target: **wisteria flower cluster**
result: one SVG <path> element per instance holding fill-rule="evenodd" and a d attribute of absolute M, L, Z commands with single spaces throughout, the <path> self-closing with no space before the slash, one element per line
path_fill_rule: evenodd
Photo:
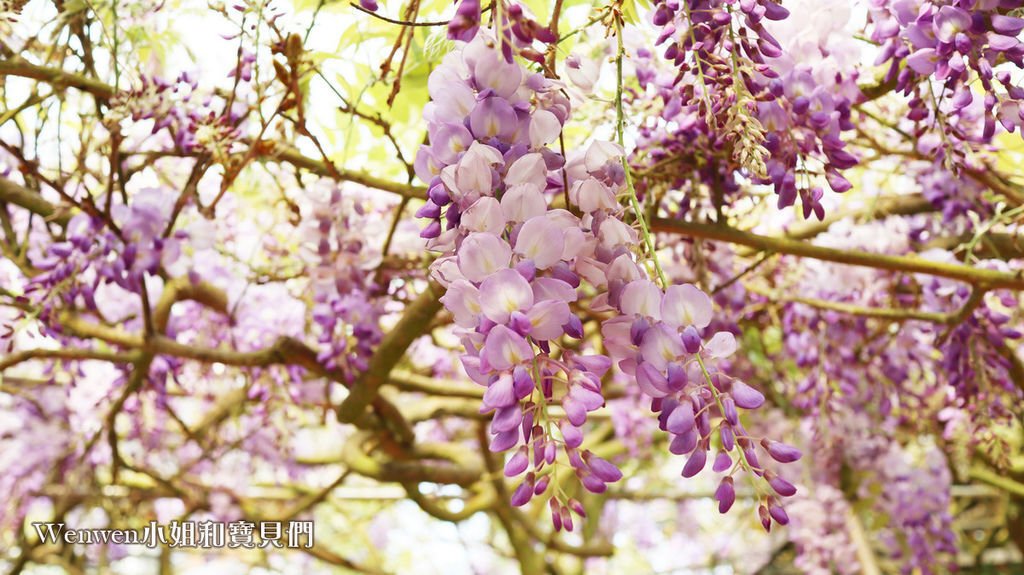
<path fill-rule="evenodd" d="M 171 266 L 180 256 L 182 240 L 188 238 L 188 233 L 181 230 L 165 235 L 172 208 L 165 193 L 160 188 L 149 188 L 138 193 L 130 205 L 117 204 L 113 205 L 110 223 L 86 214 L 75 215 L 69 223 L 65 240 L 51 244 L 40 267 L 44 272 L 32 278 L 25 290 L 27 297 L 41 305 L 40 319 L 53 329 L 60 330 L 61 320 L 53 314 L 63 306 L 78 303 L 88 310 L 97 311 L 95 295 L 101 285 L 112 284 L 127 292 L 138 293 L 145 289 L 145 277 L 155 275 L 162 266 Z"/>
<path fill-rule="evenodd" d="M 511 62 L 514 55 L 519 55 L 528 60 L 543 64 L 546 55 L 534 47 L 534 43 L 550 44 L 558 40 L 555 32 L 539 23 L 528 14 L 520 3 L 501 0 L 491 5 L 497 15 L 496 28 L 499 32 L 497 38 L 500 49 L 506 61 Z M 480 0 L 460 0 L 454 16 L 448 23 L 448 37 L 453 40 L 468 42 L 472 40 L 480 29 L 482 13 Z"/>
<path fill-rule="evenodd" d="M 665 1 L 657 3 L 652 22 L 662 30 L 655 43 L 666 46 L 664 56 L 678 68 L 674 75 L 663 73 L 646 47 L 637 51 L 639 86 L 648 91 L 652 85 L 664 105 L 660 115 L 667 123 L 644 126 L 642 137 L 651 144 L 645 164 L 650 167 L 691 147 L 711 147 L 721 152 L 710 162 L 694 149 L 691 169 L 701 180 L 725 193 L 737 189 L 739 175 L 773 186 L 780 207 L 792 206 L 799 196 L 805 217 L 825 217 L 820 201 L 826 187 L 841 193 L 852 187 L 840 172 L 857 164 L 857 158 L 847 150 L 841 133 L 852 129 L 851 106 L 859 96 L 854 76 L 817 74 L 812 64 L 795 61 L 768 29 L 773 23 L 788 18 L 789 10 L 770 0 L 741 2 Z"/>
<path fill-rule="evenodd" d="M 0 471 L 0 562 L 24 573 L 57 563 L 85 571 L 128 571 L 147 550 L 129 545 L 38 544 L 33 521 L 129 529 L 210 519 L 252 521 L 255 541 L 268 544 L 268 519 L 317 519 L 314 549 L 224 549 L 226 556 L 262 568 L 287 565 L 401 573 L 426 568 L 414 548 L 436 540 L 436 520 L 459 526 L 467 556 L 443 558 L 455 570 L 535 572 L 566 569 L 614 573 L 692 570 L 947 573 L 969 555 L 996 560 L 1020 546 L 1021 418 L 1024 414 L 1022 188 L 1017 174 L 1024 60 L 1024 7 L 1019 0 L 628 0 L 599 3 L 501 1 L 290 3 L 179 1 L 171 12 L 146 1 L 80 7 L 74 18 L 54 17 L 52 5 L 13 1 L 18 20 L 0 18 L 0 73 L 6 109 L 0 116 Z M 227 33 L 206 38 L 202 62 L 190 57 L 193 17 L 177 18 L 178 9 L 221 17 Z M 162 563 L 221 558 L 216 548 L 177 546 L 160 551 Z"/>
<path fill-rule="evenodd" d="M 383 337 L 380 322 L 383 306 L 373 270 L 379 265 L 380 255 L 366 246 L 367 239 L 364 228 L 356 221 L 365 219 L 372 208 L 364 202 L 332 186 L 319 197 L 312 197 L 312 212 L 303 231 L 307 245 L 313 253 L 310 275 L 312 279 L 314 304 L 312 317 L 320 331 L 318 339 L 322 347 L 317 358 L 329 369 L 341 369 L 350 384 L 356 376 L 367 369 L 370 356 Z"/>
<path fill-rule="evenodd" d="M 852 511 L 842 492 L 827 484 L 815 485 L 812 494 L 803 494 L 792 502 L 793 521 L 788 533 L 796 548 L 797 556 L 793 564 L 808 575 L 829 575 L 836 573 L 843 575 L 854 575 L 863 571 L 857 559 L 857 548 L 850 539 L 847 525 Z"/>
<path fill-rule="evenodd" d="M 423 231 L 431 248 L 445 253 L 433 265 L 433 274 L 448 291 L 442 299 L 462 330 L 464 368 L 474 381 L 487 386 L 483 409 L 493 412 L 491 450 L 503 452 L 523 443 L 506 465 L 506 475 L 519 476 L 534 464 L 511 497 L 517 506 L 545 493 L 554 474 L 545 472 L 562 451 L 584 487 L 598 493 L 623 475 L 613 464 L 581 448 L 587 413 L 604 406 L 601 379 L 615 361 L 651 400 L 663 427 L 673 435 L 671 452 L 690 455 L 682 475 L 691 477 L 704 469 L 715 430 L 722 446 L 713 466 L 720 473 L 730 469 L 737 444 L 742 454 L 737 464 L 764 478 L 779 497 L 794 495 L 796 487 L 761 466 L 755 453 L 758 443 L 741 427 L 738 410 L 758 408 L 764 397 L 746 383 L 707 369 L 705 362 L 729 356 L 737 346 L 731 333 L 721 331 L 705 342 L 698 331 L 710 324 L 711 300 L 693 285 L 657 287 L 632 253 L 639 243 L 638 233 L 623 221 L 624 212 L 616 197 L 627 192 L 622 148 L 599 140 L 569 161 L 545 146 L 556 140 L 570 108 L 555 82 L 504 61 L 488 37 L 482 33 L 433 72 L 431 83 L 433 101 L 425 113 L 430 127 L 430 145 L 422 147 L 416 163 L 421 177 L 430 182 L 427 204 L 417 214 L 432 221 Z M 603 343 L 612 356 L 582 354 L 566 349 L 557 354 L 560 338 L 584 339 L 583 322 L 569 307 L 588 294 L 590 310 L 615 314 L 602 328 Z M 559 499 L 557 485 L 550 504 L 555 528 L 573 528 L 569 509 L 582 509 L 572 500 Z M 766 530 L 773 521 L 785 524 L 789 520 L 776 495 L 765 495 L 760 516 Z M 766 439 L 759 444 L 773 459 L 788 463 L 801 457 L 797 449 Z M 725 513 L 736 499 L 731 472 L 718 487 L 720 510 Z M 570 210 L 550 207 L 554 198 L 568 199 Z M 559 402 L 566 416 L 553 416 L 548 407 Z M 724 419 L 712 427 L 712 410 Z M 466 102 L 453 111 L 453 102 Z"/>
<path fill-rule="evenodd" d="M 842 482 L 842 465 L 860 472 L 846 479 L 846 489 L 855 491 L 858 498 L 872 506 L 883 522 L 879 530 L 881 542 L 889 555 L 898 561 L 903 573 L 919 572 L 932 574 L 948 572 L 956 549 L 950 508 L 952 480 L 948 460 L 936 447 L 925 445 L 902 445 L 891 437 L 891 423 L 873 429 L 870 425 L 871 418 L 865 414 L 850 410 L 826 418 L 828 428 L 820 426 L 816 440 L 821 451 L 816 460 L 830 462 L 815 471 L 820 482 L 837 486 Z"/>
<path fill-rule="evenodd" d="M 781 463 L 790 463 L 801 459 L 797 448 L 766 438 L 757 440 L 746 431 L 740 421 L 740 410 L 757 409 L 765 403 L 764 395 L 741 380 L 714 369 L 713 362 L 727 358 L 735 352 L 737 344 L 731 332 L 719 331 L 706 341 L 702 340 L 700 329 L 709 326 L 713 307 L 708 296 L 691 284 L 673 285 L 662 291 L 651 280 L 637 279 L 626 285 L 619 296 L 620 315 L 605 322 L 601 328 L 605 344 L 624 372 L 633 376 L 641 391 L 651 399 L 651 409 L 658 414 L 659 426 L 672 437 L 669 449 L 674 454 L 690 454 L 681 474 L 690 478 L 704 469 L 717 438 L 717 450 L 711 467 L 716 472 L 730 472 L 721 481 L 715 495 L 721 513 L 727 512 L 735 502 L 734 472 L 743 468 L 764 479 L 771 488 L 764 497 L 759 513 L 765 529 L 769 529 L 773 519 L 780 524 L 788 524 L 788 517 L 777 496 L 788 497 L 796 494 L 796 487 L 784 478 L 762 466 L 757 455 L 758 445 L 772 459 Z M 711 415 L 716 410 L 722 420 L 713 422 Z"/>
<path fill-rule="evenodd" d="M 870 5 L 872 29 L 871 38 L 884 46 L 875 64 L 889 63 L 887 79 L 895 82 L 897 89 L 910 96 L 910 118 L 919 122 L 928 120 L 919 130 L 937 129 L 948 137 L 963 142 L 971 139 L 944 116 L 958 116 L 978 98 L 982 100 L 984 112 L 984 140 L 992 139 L 997 120 L 1009 133 L 1024 124 L 1024 92 L 1013 77 L 1012 71 L 999 65 L 1007 63 L 1024 66 L 1024 45 L 1017 37 L 1024 28 L 1024 18 L 1008 15 L 1008 11 L 1020 7 L 1018 2 L 994 0 L 980 2 L 956 0 L 952 1 L 874 0 Z M 939 151 L 951 161 L 964 153 L 950 144 Z M 980 81 L 981 93 L 972 88 L 975 77 Z"/>
<path fill-rule="evenodd" d="M 165 131 L 177 148 L 189 153 L 208 153 L 220 162 L 226 160 L 240 134 L 239 124 L 243 119 L 243 106 L 238 102 L 234 109 L 221 114 L 213 97 L 201 91 L 195 76 L 183 71 L 172 83 L 160 78 L 143 76 L 138 85 L 116 95 L 113 100 L 111 114 L 105 119 L 111 127 L 128 118 L 134 123 L 151 122 L 153 135 Z M 252 81 L 252 67 L 256 56 L 248 51 L 240 55 L 239 79 L 245 82 Z M 233 68 L 229 74 L 236 75 Z"/>
<path fill-rule="evenodd" d="M 430 126 L 431 146 L 422 148 L 416 161 L 420 176 L 431 183 L 428 202 L 417 214 L 433 220 L 421 234 L 431 239 L 430 247 L 446 253 L 433 264 L 433 275 L 448 289 L 442 300 L 461 328 L 465 350 L 463 365 L 472 379 L 485 386 L 484 409 L 493 412 L 491 449 L 500 453 L 522 444 L 506 466 L 506 475 L 519 476 L 533 465 L 511 498 L 517 506 L 547 492 L 560 449 L 589 491 L 603 492 L 607 483 L 617 481 L 622 474 L 613 464 L 581 447 L 587 413 L 604 405 L 601 378 L 611 366 L 607 357 L 566 352 L 557 359 L 551 355 L 552 344 L 564 335 L 578 339 L 583 336 L 581 319 L 570 311 L 569 303 L 577 300 L 581 277 L 574 265 L 580 253 L 593 248 L 597 238 L 581 229 L 579 217 L 564 209 L 549 210 L 545 192 L 562 188 L 562 181 L 547 174 L 564 166 L 564 158 L 544 146 L 555 140 L 568 113 L 568 102 L 555 84 L 539 75 L 526 76 L 519 64 L 506 62 L 487 36 L 481 33 L 461 51 L 447 57 L 444 65 L 433 72 L 430 87 L 434 101 L 425 113 Z M 582 505 L 556 496 L 550 499 L 555 527 L 573 529 L 571 509 L 581 515 Z M 606 234 L 605 242 L 619 241 L 631 231 L 623 226 Z M 564 416 L 554 415 L 549 408 L 560 403 Z M 462 99 L 467 103 L 461 110 L 450 108 Z M 442 207 L 447 230 L 441 233 Z"/>

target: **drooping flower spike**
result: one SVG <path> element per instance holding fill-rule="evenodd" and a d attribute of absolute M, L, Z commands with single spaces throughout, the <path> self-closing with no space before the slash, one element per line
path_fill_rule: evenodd
<path fill-rule="evenodd" d="M 1024 18 L 1009 13 L 1021 3 L 1007 0 L 983 1 L 954 0 L 950 2 L 894 0 L 870 2 L 871 39 L 883 46 L 875 64 L 889 64 L 885 80 L 895 84 L 896 89 L 911 98 L 909 119 L 918 123 L 916 137 L 935 130 L 942 132 L 934 151 L 951 168 L 964 162 L 970 146 L 990 142 L 998 122 L 1010 133 L 1024 125 L 1024 92 L 1011 69 L 1024 67 L 1024 43 L 1018 38 L 1024 27 Z M 981 111 L 981 134 L 973 133 L 970 129 L 979 103 Z M 965 122 L 953 121 L 960 116 Z"/>
<path fill-rule="evenodd" d="M 662 57 L 676 68 L 672 77 L 661 73 L 659 61 L 646 47 L 637 50 L 638 78 L 643 90 L 655 89 L 664 103 L 661 115 L 668 124 L 643 127 L 640 142 L 650 156 L 644 163 L 655 164 L 662 159 L 659 147 L 677 156 L 687 148 L 694 148 L 692 170 L 727 193 L 738 189 L 740 177 L 773 186 L 780 209 L 791 206 L 800 198 L 804 217 L 825 218 L 820 201 L 826 188 L 841 194 L 851 188 L 840 172 L 857 164 L 842 138 L 843 131 L 852 130 L 851 107 L 859 95 L 855 79 L 833 71 L 820 74 L 807 65 L 795 63 L 769 29 L 791 13 L 775 0 L 663 0 L 656 2 L 652 21 L 661 31 L 655 43 L 662 48 Z M 694 147 L 696 142 L 706 151 L 707 145 L 725 152 L 710 162 Z M 690 165 L 673 171 L 690 177 Z"/>
<path fill-rule="evenodd" d="M 735 338 L 723 331 L 704 342 L 699 331 L 711 322 L 711 300 L 692 284 L 659 289 L 637 262 L 638 234 L 624 219 L 617 197 L 626 190 L 621 147 L 607 142 L 593 141 L 580 156 L 568 159 L 547 146 L 556 140 L 571 110 L 560 84 L 504 59 L 495 40 L 482 31 L 433 72 L 429 83 L 432 100 L 425 111 L 430 137 L 417 156 L 417 174 L 430 184 L 426 204 L 417 214 L 429 220 L 422 234 L 431 249 L 443 253 L 432 266 L 432 276 L 448 290 L 441 300 L 454 317 L 465 351 L 461 361 L 469 377 L 486 388 L 481 412 L 492 414 L 490 449 L 496 452 L 515 450 L 504 468 L 507 476 L 522 477 L 512 496 L 513 505 L 524 505 L 534 497 L 547 496 L 555 529 L 573 529 L 570 510 L 577 507 L 565 498 L 553 472 L 557 460 L 569 465 L 584 488 L 598 494 L 623 476 L 615 465 L 585 449 L 584 427 L 588 414 L 604 406 L 602 379 L 614 363 L 635 378 L 640 391 L 648 395 L 665 428 L 673 434 L 673 453 L 691 453 L 682 473 L 688 478 L 702 470 L 712 438 L 712 410 L 724 418 L 715 424 L 721 434 L 743 450 L 745 466 L 775 485 L 782 485 L 757 464 L 754 441 L 741 426 L 736 408 L 754 409 L 764 401 L 757 391 L 718 372 L 698 371 L 735 351 Z M 579 353 L 562 348 L 559 340 L 584 338 L 582 318 L 571 310 L 582 289 L 593 295 L 590 309 L 614 313 L 603 329 L 604 343 L 611 356 Z M 554 199 L 568 196 L 572 211 L 552 206 Z"/>

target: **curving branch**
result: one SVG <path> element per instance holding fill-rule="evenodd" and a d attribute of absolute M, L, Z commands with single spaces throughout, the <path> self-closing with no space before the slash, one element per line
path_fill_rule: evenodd
<path fill-rule="evenodd" d="M 954 326 L 963 322 L 981 304 L 985 291 L 976 289 L 972 291 L 971 295 L 962 307 L 952 312 L 930 312 L 911 309 L 863 306 L 855 304 L 795 296 L 789 297 L 781 293 L 775 293 L 757 286 L 747 286 L 748 290 L 781 303 L 790 302 L 805 305 L 819 309 L 850 315 L 895 321 L 899 322 L 914 320 Z"/>
<path fill-rule="evenodd" d="M 125 353 L 101 350 L 70 348 L 60 348 L 58 349 L 36 349 L 16 351 L 7 355 L 0 360 L 0 372 L 30 360 L 39 359 L 51 359 L 71 361 L 98 360 L 113 363 L 133 363 L 139 359 L 140 353 Z"/>
<path fill-rule="evenodd" d="M 900 196 L 884 196 L 868 200 L 868 204 L 862 209 L 846 211 L 840 211 L 828 214 L 823 221 L 806 221 L 789 227 L 784 233 L 785 237 L 793 239 L 809 239 L 827 231 L 835 222 L 847 219 L 881 219 L 885 217 L 897 215 L 914 215 L 937 211 L 937 207 L 920 194 Z"/>
<path fill-rule="evenodd" d="M 970 478 L 997 488 L 1018 497 L 1024 498 L 1024 484 L 980 466 L 975 466 L 970 469 L 968 474 Z"/>
<path fill-rule="evenodd" d="M 493 490 L 488 489 L 482 490 L 465 500 L 459 510 L 452 510 L 435 500 L 428 497 L 421 492 L 417 483 L 403 483 L 402 485 L 410 499 L 414 501 L 423 511 L 436 518 L 445 521 L 456 523 L 465 520 L 479 512 L 491 509 L 495 504 L 499 504 Z"/>
<path fill-rule="evenodd" d="M 983 235 L 970 252 L 974 256 L 984 259 L 998 259 L 1007 260 L 1024 258 L 1024 237 L 1017 233 L 990 232 Z M 957 236 L 948 236 L 935 238 L 924 244 L 923 249 L 936 248 L 952 251 L 975 240 L 974 234 L 964 234 Z M 969 255 L 967 249 L 958 255 L 962 258 Z"/>
<path fill-rule="evenodd" d="M 140 374 L 148 370 L 148 362 L 156 355 L 167 355 L 207 363 L 219 363 L 230 366 L 256 368 L 277 365 L 297 365 L 318 376 L 348 385 L 343 373 L 328 369 L 321 364 L 316 352 L 306 344 L 292 337 L 282 336 L 271 346 L 254 351 L 239 351 L 224 347 L 212 348 L 189 345 L 163 335 L 173 304 L 183 300 L 193 300 L 221 313 L 228 313 L 228 298 L 224 292 L 212 284 L 205 282 L 192 283 L 184 276 L 167 282 L 153 313 L 155 333 L 144 336 L 127 333 L 122 330 L 87 321 L 80 317 L 69 314 L 62 316 L 62 326 L 74 336 L 86 338 L 95 338 L 123 347 L 137 350 L 143 353 L 131 356 L 136 364 L 143 368 L 135 371 Z M 385 398 L 375 394 L 367 399 L 380 421 L 371 421 L 363 410 L 348 422 L 362 428 L 373 428 L 383 424 L 399 443 L 410 446 L 414 437 L 413 429 L 394 405 Z M 408 347 L 408 342 L 399 349 L 393 349 L 395 363 Z M 392 345 L 397 345 L 401 338 L 391 337 Z M 435 297 L 434 304 L 439 308 L 440 304 Z M 416 325 L 416 321 L 410 320 L 410 325 Z M 428 288 L 424 295 L 432 293 Z"/>
<path fill-rule="evenodd" d="M 847 303 L 816 299 L 799 297 L 786 298 L 772 294 L 765 294 L 777 301 L 783 302 L 788 301 L 820 309 L 851 315 L 896 321 L 903 321 L 914 320 L 945 324 L 951 323 L 956 315 L 934 312 L 929 312 L 897 308 L 882 308 L 862 306 Z"/>
<path fill-rule="evenodd" d="M 388 572 L 357 563 L 352 560 L 347 558 L 327 549 L 322 545 L 315 545 L 309 548 L 302 547 L 301 550 L 313 557 L 328 564 L 340 567 L 349 572 L 371 575 L 387 575 Z"/>
<path fill-rule="evenodd" d="M 467 384 L 461 381 L 451 381 L 438 379 L 403 370 L 394 370 L 390 375 L 390 384 L 401 391 L 422 393 L 433 396 L 462 398 L 478 400 L 482 399 L 484 394 L 484 388 L 476 385 Z"/>
<path fill-rule="evenodd" d="M 426 333 L 433 318 L 441 308 L 441 287 L 432 281 L 420 296 L 406 308 L 402 317 L 394 327 L 386 335 L 370 360 L 368 368 L 351 388 L 349 396 L 345 398 L 338 408 L 338 420 L 347 423 L 351 423 L 358 419 L 378 395 L 379 389 L 390 377 L 391 372 L 404 355 L 407 349 L 415 339 Z"/>
<path fill-rule="evenodd" d="M 261 151 L 260 157 L 281 161 L 321 176 L 341 181 L 347 181 L 355 183 L 371 188 L 396 194 L 411 199 L 422 199 L 426 197 L 426 188 L 418 186 L 401 184 L 373 176 L 367 173 L 348 170 L 330 165 L 324 161 L 311 158 L 294 149 L 278 144 Z"/>
<path fill-rule="evenodd" d="M 62 226 L 66 225 L 71 216 L 69 212 L 54 205 L 45 199 L 38 193 L 22 186 L 4 177 L 0 177 L 0 202 L 16 205 L 42 217 L 48 221 L 52 221 Z M 0 62 L 0 67 L 5 63 Z"/>
<path fill-rule="evenodd" d="M 900 272 L 925 274 L 957 280 L 986 289 L 1005 288 L 1024 291 L 1024 273 L 1009 273 L 927 260 L 919 257 L 882 254 L 851 250 L 843 250 L 815 245 L 790 239 L 760 235 L 725 226 L 657 218 L 652 221 L 652 229 L 657 232 L 687 235 L 691 237 L 726 242 L 763 250 L 843 264 Z"/>
<path fill-rule="evenodd" d="M 433 452 L 419 453 L 425 459 L 448 460 L 447 464 L 440 461 L 432 463 L 416 459 L 400 460 L 379 460 L 365 453 L 362 446 L 370 440 L 372 436 L 364 432 L 353 434 L 345 444 L 342 451 L 342 462 L 351 470 L 361 475 L 383 482 L 410 483 L 427 482 L 458 485 L 465 487 L 475 484 L 484 474 L 484 470 L 471 462 L 461 453 L 457 452 L 454 445 L 444 453 Z"/>
<path fill-rule="evenodd" d="M 187 276 L 181 276 L 167 282 L 153 311 L 153 319 L 155 327 L 160 334 L 166 331 L 172 306 L 176 303 L 182 301 L 194 301 L 223 314 L 228 314 L 228 298 L 226 293 L 209 282 L 204 281 L 194 282 Z"/>
<path fill-rule="evenodd" d="M 402 184 L 383 179 L 365 172 L 354 171 L 337 168 L 323 161 L 310 158 L 291 147 L 264 141 L 250 142 L 255 148 L 255 156 L 285 162 L 324 177 L 361 184 L 367 187 L 416 199 L 425 197 L 426 189 L 422 187 Z M 16 76 L 34 79 L 57 86 L 70 86 L 106 99 L 113 97 L 118 92 L 114 87 L 90 78 L 58 69 L 35 65 L 20 59 L 0 61 L 0 76 Z"/>
<path fill-rule="evenodd" d="M 110 99 L 118 92 L 115 88 L 100 81 L 77 74 L 64 71 L 60 69 L 46 67 L 33 64 L 21 58 L 13 58 L 9 60 L 0 60 L 0 77 L 7 76 L 15 76 L 33 79 L 47 83 L 57 87 L 67 86 L 81 90 L 103 99 Z"/>

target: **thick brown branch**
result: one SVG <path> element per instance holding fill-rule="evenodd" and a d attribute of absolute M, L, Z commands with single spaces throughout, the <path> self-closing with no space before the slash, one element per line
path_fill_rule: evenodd
<path fill-rule="evenodd" d="M 801 304 L 820 309 L 856 316 L 883 319 L 899 322 L 913 320 L 923 321 L 954 326 L 963 322 L 966 318 L 979 304 L 982 291 L 976 290 L 962 308 L 956 311 L 947 313 L 939 312 L 930 312 L 911 309 L 863 306 L 851 303 L 833 301 L 795 296 L 786 296 L 782 291 L 775 293 L 755 285 L 748 285 L 747 289 L 753 292 L 767 297 L 776 302 L 791 302 Z"/>
<path fill-rule="evenodd" d="M 877 219 L 893 215 L 913 215 L 935 211 L 935 206 L 920 194 L 901 196 L 884 196 L 871 201 L 863 209 L 851 211 L 843 211 L 828 215 L 825 220 L 816 222 L 808 221 L 790 227 L 784 233 L 786 237 L 794 239 L 809 239 L 827 231 L 832 224 L 838 221 L 849 218 L 856 220 L 864 218 Z"/>
<path fill-rule="evenodd" d="M 341 567 L 347 571 L 372 575 L 384 575 L 388 572 L 357 563 L 351 560 L 325 548 L 323 545 L 315 545 L 308 548 L 301 548 L 304 552 L 317 559 L 326 563 L 336 566 Z"/>
<path fill-rule="evenodd" d="M 432 396 L 466 398 L 479 400 L 483 398 L 484 388 L 459 381 L 442 380 L 402 370 L 394 370 L 390 376 L 390 383 L 395 387 L 403 391 L 424 393 Z"/>
<path fill-rule="evenodd" d="M 70 218 L 70 213 L 55 206 L 45 199 L 39 194 L 15 183 L 6 178 L 0 177 L 0 201 L 21 207 L 40 216 L 49 221 L 53 221 L 64 227 Z M 0 67 L 5 63 L 0 62 Z"/>
<path fill-rule="evenodd" d="M 412 199 L 426 198 L 426 188 L 402 184 L 379 178 L 364 172 L 359 172 L 328 166 L 326 162 L 310 158 L 291 148 L 277 145 L 262 156 L 272 159 L 285 162 L 324 177 L 361 184 L 367 187 L 397 194 Z"/>
<path fill-rule="evenodd" d="M 95 360 L 116 363 L 130 363 L 138 359 L 138 353 L 122 353 L 98 350 L 70 348 L 62 348 L 58 349 L 36 349 L 16 351 L 0 359 L 0 372 L 21 363 L 35 359 L 82 360 Z"/>
<path fill-rule="evenodd" d="M 800 297 L 788 298 L 789 301 L 821 309 L 852 315 L 897 321 L 916 320 L 945 324 L 949 323 L 955 316 L 951 314 L 896 308 L 881 308 L 862 306 L 846 303 Z M 786 302 L 786 298 L 778 298 Z"/>
<path fill-rule="evenodd" d="M 423 511 L 436 518 L 454 523 L 467 519 L 478 512 L 490 509 L 497 503 L 493 490 L 486 489 L 463 501 L 462 507 L 457 511 L 451 510 L 439 501 L 426 496 L 420 491 L 417 483 L 405 483 L 403 485 L 409 498 L 413 500 Z"/>
<path fill-rule="evenodd" d="M 425 333 L 431 321 L 440 309 L 441 287 L 434 283 L 430 283 L 425 291 L 407 307 L 401 319 L 385 336 L 371 359 L 367 370 L 352 387 L 349 395 L 338 408 L 338 417 L 341 422 L 350 423 L 362 416 L 366 408 L 377 396 L 380 386 L 388 380 L 391 372 L 414 340 Z"/>
<path fill-rule="evenodd" d="M 982 236 L 971 251 L 974 256 L 984 259 L 998 259 L 1007 260 L 1024 258 L 1024 237 L 1014 233 L 1003 233 L 991 232 Z M 974 238 L 973 234 L 965 234 L 958 236 L 941 237 L 930 240 L 924 245 L 924 249 L 937 248 L 948 250 L 953 250 L 962 245 L 970 243 Z M 967 254 L 966 249 L 960 259 Z"/>
<path fill-rule="evenodd" d="M 998 351 L 1009 363 L 1009 374 L 1013 382 L 1020 390 L 1024 391 L 1024 365 L 1015 351 L 1012 347 L 1005 344 L 999 347 Z"/>
<path fill-rule="evenodd" d="M 191 283 L 184 277 L 169 281 L 154 310 L 154 322 L 159 329 L 157 333 L 146 338 L 69 315 L 62 319 L 64 327 L 76 336 L 96 338 L 124 347 L 144 351 L 143 359 L 159 354 L 185 358 L 206 363 L 217 363 L 238 367 L 267 367 L 281 364 L 299 366 L 318 376 L 345 383 L 344 374 L 324 367 L 318 360 L 316 351 L 297 339 L 281 336 L 272 346 L 258 350 L 243 352 L 226 348 L 207 348 L 184 344 L 160 334 L 166 326 L 173 304 L 182 300 L 193 300 L 222 313 L 227 313 L 228 303 L 226 293 L 207 282 Z M 382 397 L 374 396 L 372 402 L 375 411 L 401 443 L 411 444 L 414 432 L 394 405 Z M 351 421 L 361 428 L 374 425 L 363 418 Z M 404 346 L 398 354 L 404 353 Z"/>
<path fill-rule="evenodd" d="M 966 174 L 977 182 L 1000 194 L 1013 201 L 1016 205 L 1020 205 L 1024 204 L 1024 189 L 1002 177 L 999 173 L 992 169 L 985 168 L 979 169 L 968 169 L 963 170 Z"/>
<path fill-rule="evenodd" d="M 160 333 L 165 333 L 171 310 L 174 303 L 187 300 L 195 301 L 215 311 L 226 314 L 228 313 L 228 299 L 226 293 L 208 282 L 191 282 L 188 276 L 181 276 L 167 282 L 159 300 L 153 312 L 153 318 L 156 330 Z"/>
<path fill-rule="evenodd" d="M 790 239 L 764 236 L 724 226 L 664 219 L 659 218 L 652 221 L 652 229 L 657 232 L 681 234 L 696 238 L 726 242 L 763 250 L 850 265 L 900 272 L 925 274 L 953 279 L 989 289 L 995 288 L 1024 289 L 1024 276 L 1020 273 L 1007 273 L 961 265 L 943 263 L 912 256 L 898 256 L 824 247 Z"/>
<path fill-rule="evenodd" d="M 969 476 L 973 479 L 992 486 L 1018 497 L 1024 497 L 1024 484 L 1018 482 L 1009 477 L 1004 476 L 980 466 L 973 466 L 969 472 Z"/>
<path fill-rule="evenodd" d="M 104 99 L 109 99 L 116 94 L 115 88 L 102 82 L 77 74 L 66 72 L 62 70 L 35 65 L 20 58 L 15 58 L 8 60 L 0 60 L 0 76 L 16 76 L 34 79 L 48 83 L 55 86 L 70 86 L 84 91 Z"/>
<path fill-rule="evenodd" d="M 892 79 L 888 80 L 883 79 L 879 81 L 874 85 L 860 86 L 860 88 L 863 98 L 860 103 L 866 103 L 876 100 L 889 93 L 897 86 L 897 77 L 893 77 Z"/>
<path fill-rule="evenodd" d="M 358 474 L 385 482 L 409 483 L 414 482 L 428 482 L 466 486 L 476 483 L 484 474 L 483 468 L 470 462 L 464 457 L 448 457 L 457 460 L 452 462 L 440 461 L 429 462 L 422 460 L 378 460 L 364 452 L 362 445 L 370 440 L 371 436 L 366 433 L 357 433 L 348 440 L 343 449 L 342 459 L 344 464 Z M 428 453 L 422 455 L 453 455 L 450 453 Z"/>
<path fill-rule="evenodd" d="M 167 355 L 195 360 L 205 363 L 217 363 L 239 367 L 266 367 L 277 364 L 292 364 L 303 365 L 307 356 L 306 351 L 313 352 L 303 344 L 291 338 L 281 337 L 271 346 L 257 351 L 243 352 L 220 348 L 209 348 L 186 345 L 164 336 L 155 335 L 149 338 L 144 345 L 144 349 L 151 353 Z"/>

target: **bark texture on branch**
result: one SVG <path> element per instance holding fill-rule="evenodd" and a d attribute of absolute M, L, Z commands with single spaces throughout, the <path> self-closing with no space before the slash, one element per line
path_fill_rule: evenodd
<path fill-rule="evenodd" d="M 778 253 L 850 265 L 907 273 L 918 273 L 954 279 L 986 289 L 1004 288 L 1018 290 L 1024 289 L 1024 275 L 933 261 L 913 256 L 898 256 L 819 246 L 796 240 L 759 235 L 726 226 L 657 218 L 652 221 L 652 229 L 657 232 L 679 234 L 691 237 L 725 242 Z"/>
<path fill-rule="evenodd" d="M 338 409 L 338 417 L 341 422 L 350 423 L 358 419 L 378 395 L 379 387 L 388 380 L 391 372 L 401 359 L 412 342 L 425 333 L 434 317 L 441 308 L 442 287 L 432 282 L 423 293 L 407 307 L 401 319 L 385 336 L 370 361 L 367 369 L 351 388 L 350 394 L 341 404 Z"/>

